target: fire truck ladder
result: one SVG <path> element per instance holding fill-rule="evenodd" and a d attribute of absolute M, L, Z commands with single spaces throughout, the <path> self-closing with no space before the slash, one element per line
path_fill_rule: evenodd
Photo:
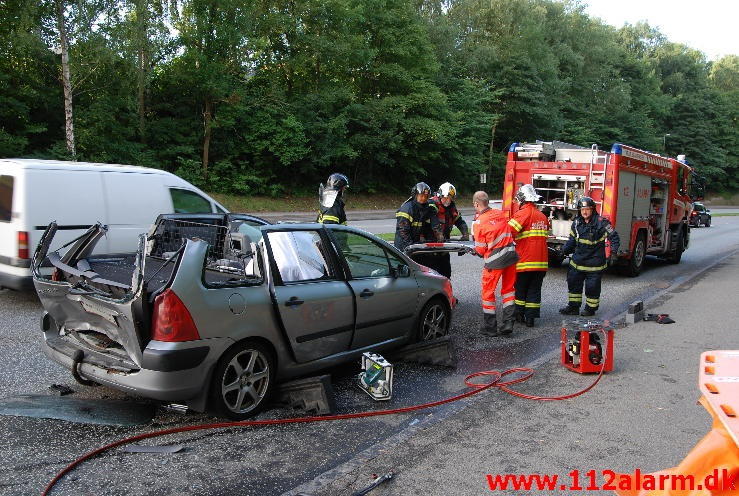
<path fill-rule="evenodd" d="M 591 148 L 591 157 L 587 179 L 587 185 L 586 190 L 591 198 L 594 190 L 604 190 L 606 172 L 609 156 L 608 152 L 603 152 L 599 150 L 596 144 L 593 144 Z M 595 201 L 596 204 L 602 205 L 603 194 L 601 194 L 601 201 Z"/>

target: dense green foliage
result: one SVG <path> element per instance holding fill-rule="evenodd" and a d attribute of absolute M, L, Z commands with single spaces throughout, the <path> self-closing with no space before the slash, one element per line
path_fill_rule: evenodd
<path fill-rule="evenodd" d="M 446 180 L 471 188 L 480 172 L 488 172 L 497 188 L 507 147 L 512 141 L 559 140 L 583 145 L 619 142 L 674 156 L 681 153 L 713 182 L 727 189 L 739 189 L 739 57 L 732 55 L 710 63 L 701 52 L 669 41 L 645 23 L 615 29 L 587 16 L 579 2 L 544 0 L 186 0 L 6 0 L 0 16 L 0 156 L 70 158 L 65 146 L 58 12 L 63 12 L 70 50 L 77 160 L 141 164 L 171 170 L 207 190 L 226 193 L 275 195 L 311 190 L 332 171 L 347 172 L 355 190 L 378 192 L 403 190 L 420 179 L 435 185 Z"/>

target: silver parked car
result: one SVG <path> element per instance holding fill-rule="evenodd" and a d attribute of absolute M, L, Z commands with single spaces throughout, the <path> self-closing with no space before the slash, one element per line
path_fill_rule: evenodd
<path fill-rule="evenodd" d="M 147 235 L 142 235 L 137 254 L 93 254 L 95 244 L 107 230 L 98 223 L 64 250 L 49 251 L 57 228 L 53 222 L 44 233 L 32 263 L 35 288 L 46 311 L 41 323 L 46 355 L 71 370 L 77 381 L 98 383 L 157 400 L 183 402 L 198 412 L 210 407 L 219 414 L 243 420 L 262 409 L 276 383 L 355 359 L 365 351 L 380 351 L 416 341 L 437 338 L 447 334 L 455 301 L 450 280 L 416 263 L 389 244 L 370 234 L 348 226 L 312 224 L 269 224 L 255 217 L 235 214 L 162 214 Z"/>

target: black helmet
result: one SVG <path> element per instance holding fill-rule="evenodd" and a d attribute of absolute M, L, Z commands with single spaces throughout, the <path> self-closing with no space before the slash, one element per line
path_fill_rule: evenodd
<path fill-rule="evenodd" d="M 428 184 L 424 182 L 418 182 L 411 190 L 411 195 L 414 197 L 419 194 L 423 194 L 424 193 L 430 195 L 431 190 Z"/>
<path fill-rule="evenodd" d="M 345 187 L 349 188 L 349 182 L 347 177 L 343 174 L 337 173 L 332 173 L 328 178 L 326 182 L 326 189 L 331 190 L 341 191 Z"/>
<path fill-rule="evenodd" d="M 579 199 L 577 204 L 578 208 L 578 209 L 586 207 L 590 207 L 595 208 L 596 204 L 592 198 L 586 196 Z"/>

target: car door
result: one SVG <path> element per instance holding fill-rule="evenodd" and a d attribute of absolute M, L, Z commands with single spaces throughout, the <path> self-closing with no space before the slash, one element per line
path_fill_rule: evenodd
<path fill-rule="evenodd" d="M 288 227 L 276 228 L 264 231 L 270 259 L 275 301 L 284 329 L 297 361 L 304 362 L 318 359 L 349 350 L 354 327 L 354 304 L 351 290 L 344 280 L 328 238 L 322 228 L 306 229 Z"/>
<path fill-rule="evenodd" d="M 355 349 L 408 335 L 414 324 L 418 309 L 418 284 L 408 271 L 398 271 L 397 266 L 407 264 L 403 259 L 394 254 L 379 242 L 367 236 L 348 230 L 332 229 L 332 234 L 348 271 L 350 278 L 348 282 L 354 293 L 357 314 L 352 348 Z"/>

